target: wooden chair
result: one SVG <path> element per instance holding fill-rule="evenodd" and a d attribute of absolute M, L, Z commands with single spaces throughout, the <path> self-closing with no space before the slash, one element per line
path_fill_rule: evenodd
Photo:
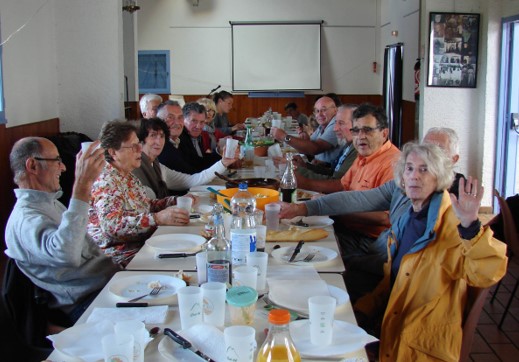
<path fill-rule="evenodd" d="M 7 360 L 40 361 L 45 359 L 52 351 L 51 343 L 46 338 L 48 330 L 48 293 L 34 285 L 30 279 L 20 270 L 13 259 L 8 259 L 5 270 L 1 294 L 0 306 L 1 326 L 4 337 L 0 338 L 2 342 L 2 353 Z"/>
<path fill-rule="evenodd" d="M 478 288 L 469 286 L 467 289 L 467 299 L 464 311 L 463 326 L 463 332 L 462 343 L 459 362 L 465 362 L 470 361 L 469 356 L 472 346 L 473 340 L 480 315 L 489 292 L 490 288 Z"/>
<path fill-rule="evenodd" d="M 504 241 L 508 246 L 510 252 L 514 255 L 519 256 L 519 234 L 510 209 L 505 199 L 501 196 L 497 190 L 494 190 L 494 195 L 497 199 L 500 207 L 500 214 L 502 218 L 503 227 Z M 502 317 L 499 323 L 499 328 L 501 329 L 506 316 L 519 286 L 519 280 L 518 278 L 506 306 Z M 492 304 L 502 283 L 502 279 L 497 285 L 491 299 Z"/>

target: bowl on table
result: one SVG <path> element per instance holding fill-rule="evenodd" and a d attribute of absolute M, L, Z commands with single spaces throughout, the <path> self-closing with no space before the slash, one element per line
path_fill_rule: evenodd
<path fill-rule="evenodd" d="M 249 186 L 248 191 L 256 197 L 256 207 L 259 209 L 264 210 L 264 206 L 267 204 L 279 201 L 279 191 L 268 188 L 250 187 Z M 218 195 L 216 200 L 225 207 L 230 208 L 229 204 L 233 195 L 238 192 L 238 188 L 231 188 L 219 191 L 227 197 L 225 197 Z M 228 200 L 227 202 L 224 200 Z"/>

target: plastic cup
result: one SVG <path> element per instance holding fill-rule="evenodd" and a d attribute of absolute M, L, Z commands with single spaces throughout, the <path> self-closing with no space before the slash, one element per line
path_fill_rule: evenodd
<path fill-rule="evenodd" d="M 201 285 L 203 300 L 203 321 L 206 323 L 211 324 L 217 327 L 223 327 L 225 320 L 225 311 L 226 307 L 225 303 L 226 295 L 226 284 L 218 282 L 209 282 Z"/>
<path fill-rule="evenodd" d="M 128 333 L 123 334 L 109 334 L 103 337 L 101 341 L 104 355 L 104 361 L 107 362 L 115 361 L 128 362 L 133 362 L 133 351 L 134 339 L 133 335 Z"/>
<path fill-rule="evenodd" d="M 194 286 L 188 286 L 178 289 L 178 297 L 179 311 L 181 323 L 181 328 L 184 329 L 190 328 L 192 326 L 203 322 L 203 303 L 202 292 L 200 287 Z"/>
<path fill-rule="evenodd" d="M 266 176 L 266 167 L 264 166 L 254 166 L 254 176 L 257 178 L 265 178 Z"/>
<path fill-rule="evenodd" d="M 279 204 L 275 203 L 265 204 L 266 225 L 268 230 L 278 230 L 279 226 L 279 215 L 281 206 Z"/>
<path fill-rule="evenodd" d="M 82 142 L 81 145 L 81 150 L 84 154 L 86 152 L 88 148 L 93 142 Z"/>
<path fill-rule="evenodd" d="M 114 330 L 116 335 L 122 335 L 128 333 L 132 335 L 134 339 L 133 350 L 133 362 L 143 362 L 144 358 L 145 340 L 148 333 L 145 327 L 144 323 L 138 320 L 126 320 L 124 321 L 120 321 L 115 324 Z"/>
<path fill-rule="evenodd" d="M 257 268 L 257 278 L 256 289 L 259 291 L 264 291 L 266 288 L 266 279 L 268 264 L 268 253 L 264 252 L 256 252 L 251 252 L 247 257 L 247 266 Z M 263 226 L 265 229 L 267 227 Z"/>
<path fill-rule="evenodd" d="M 272 127 L 274 127 L 278 128 L 283 129 L 282 120 L 280 119 L 273 119 L 272 122 Z"/>
<path fill-rule="evenodd" d="M 267 226 L 265 225 L 258 225 L 257 223 L 256 228 L 256 250 L 259 251 L 264 251 L 266 243 L 266 238 Z"/>
<path fill-rule="evenodd" d="M 196 264 L 197 274 L 198 284 L 200 285 L 207 282 L 207 253 L 208 252 L 204 251 L 196 254 L 195 259 L 196 257 Z"/>
<path fill-rule="evenodd" d="M 334 315 L 336 307 L 336 299 L 330 296 L 313 296 L 308 299 L 310 328 L 310 339 L 312 344 L 317 345 L 328 345 L 332 344 Z"/>
<path fill-rule="evenodd" d="M 233 269 L 233 286 L 247 286 L 251 288 L 256 289 L 257 283 L 257 278 L 258 272 L 256 268 L 251 266 L 243 265 L 244 266 L 239 266 Z"/>
<path fill-rule="evenodd" d="M 226 300 L 228 305 L 230 317 L 230 321 L 232 325 L 252 325 L 254 322 L 254 316 L 256 309 L 256 305 L 258 297 L 258 294 L 256 290 L 252 288 L 244 286 L 234 286 L 228 290 L 226 296 Z"/>
<path fill-rule="evenodd" d="M 191 211 L 193 200 L 191 197 L 187 196 L 180 196 L 182 197 L 177 197 L 176 202 L 176 207 L 186 210 L 189 214 Z"/>
<path fill-rule="evenodd" d="M 224 157 L 227 158 L 234 158 L 235 153 L 239 143 L 238 140 L 236 140 L 232 138 L 226 138 L 225 148 L 225 152 Z"/>
<path fill-rule="evenodd" d="M 226 361 L 253 362 L 257 345 L 255 337 L 255 330 L 253 327 L 245 326 L 232 326 L 225 328 L 224 333 L 226 356 Z"/>
<path fill-rule="evenodd" d="M 254 209 L 254 214 L 255 222 L 256 226 L 264 224 L 263 223 L 263 218 L 264 214 L 263 210 L 257 209 L 255 211 Z"/>

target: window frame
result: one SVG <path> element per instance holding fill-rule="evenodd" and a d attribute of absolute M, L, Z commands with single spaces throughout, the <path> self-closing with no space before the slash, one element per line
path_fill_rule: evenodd
<path fill-rule="evenodd" d="M 138 73 L 140 73 L 139 63 L 139 59 L 141 55 L 164 55 L 166 64 L 165 63 L 166 79 L 166 88 L 141 88 L 140 80 L 140 76 L 138 74 L 138 85 L 140 94 L 152 93 L 157 94 L 171 94 L 170 75 L 170 50 L 139 50 L 137 60 Z"/>

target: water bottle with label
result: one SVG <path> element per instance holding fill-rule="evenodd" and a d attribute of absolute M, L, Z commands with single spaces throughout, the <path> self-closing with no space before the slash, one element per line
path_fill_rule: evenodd
<path fill-rule="evenodd" d="M 246 259 L 249 253 L 256 251 L 256 235 L 254 211 L 256 206 L 256 198 L 248 191 L 248 187 L 246 183 L 240 183 L 238 192 L 232 197 L 231 202 L 232 219 L 231 223 L 230 232 L 231 245 L 232 263 L 233 266 L 246 264 Z"/>
<path fill-rule="evenodd" d="M 208 282 L 221 282 L 226 284 L 229 286 L 231 282 L 231 246 L 229 241 L 225 238 L 225 234 L 223 218 L 223 206 L 217 203 L 214 207 L 213 212 L 214 229 L 215 235 L 208 241 L 206 249 L 207 251 L 207 262 L 206 266 Z"/>

